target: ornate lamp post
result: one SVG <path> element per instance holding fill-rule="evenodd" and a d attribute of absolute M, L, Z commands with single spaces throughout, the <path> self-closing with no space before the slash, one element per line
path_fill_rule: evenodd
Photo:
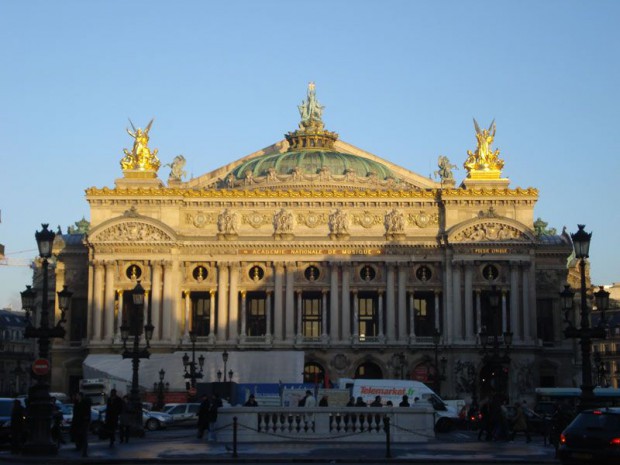
<path fill-rule="evenodd" d="M 441 383 L 445 378 L 445 373 L 447 365 L 447 359 L 442 356 L 440 361 L 438 357 L 440 352 L 439 348 L 439 344 L 441 340 L 441 332 L 435 327 L 432 337 L 434 348 L 434 365 L 435 373 L 434 378 L 435 390 L 439 396 L 440 395 L 441 387 Z M 439 362 L 441 362 L 441 367 L 439 363 Z"/>
<path fill-rule="evenodd" d="M 186 382 L 186 388 L 192 392 L 191 397 L 195 397 L 196 380 L 203 378 L 203 370 L 205 358 L 202 354 L 198 358 L 198 363 L 196 363 L 195 349 L 195 345 L 197 341 L 197 336 L 194 331 L 190 331 L 189 334 L 192 345 L 192 356 L 190 361 L 187 353 L 185 353 L 182 359 L 185 372 L 184 374 L 184 378 L 189 381 Z"/>
<path fill-rule="evenodd" d="M 29 316 L 36 311 L 35 304 L 36 292 L 29 286 L 21 294 L 22 306 L 26 313 L 26 319 L 25 338 L 38 338 L 39 352 L 39 358 L 33 365 L 33 375 L 37 382 L 29 389 L 28 402 L 27 424 L 30 431 L 30 436 L 24 447 L 24 454 L 35 455 L 57 454 L 58 447 L 51 437 L 51 424 L 53 405 L 53 399 L 49 396 L 50 368 L 50 338 L 64 338 L 66 332 L 62 326 L 65 321 L 65 314 L 70 305 L 72 293 L 64 286 L 63 290 L 57 293 L 61 317 L 55 326 L 50 327 L 48 284 L 48 260 L 51 256 L 55 233 L 48 230 L 48 224 L 42 224 L 43 229 L 35 233 L 39 251 L 39 255 L 42 259 L 42 287 L 41 310 L 38 327 L 34 327 Z"/>
<path fill-rule="evenodd" d="M 485 327 L 482 328 L 479 335 L 482 346 L 483 361 L 490 367 L 490 377 L 491 387 L 495 394 L 507 394 L 507 372 L 504 368 L 505 365 L 509 365 L 511 360 L 509 356 L 510 347 L 512 343 L 513 332 L 507 331 L 502 333 L 505 349 L 502 355 L 499 338 L 500 331 L 499 331 L 497 314 L 500 303 L 500 292 L 493 286 L 489 295 L 489 303 L 491 308 L 492 324 L 492 330 L 490 335 Z"/>
<path fill-rule="evenodd" d="M 232 369 L 228 371 L 228 379 L 227 381 L 226 372 L 227 364 L 229 356 L 228 352 L 225 350 L 222 354 L 222 358 L 224 365 L 224 370 L 223 374 L 224 376 L 224 380 L 222 380 L 226 383 L 228 381 L 232 382 L 233 374 L 234 374 L 232 370 Z M 222 377 L 222 373 L 219 369 L 217 373 L 218 378 L 218 382 Z"/>
<path fill-rule="evenodd" d="M 122 355 L 123 359 L 132 358 L 132 381 L 129 399 L 131 410 L 134 414 L 131 429 L 134 434 L 141 437 L 145 434 L 142 421 L 142 404 L 140 396 L 138 371 L 141 358 L 149 358 L 150 354 L 148 350 L 149 346 L 149 342 L 152 337 L 154 328 L 151 322 L 149 311 L 147 322 L 143 327 L 144 319 L 144 310 L 145 291 L 138 280 L 135 287 L 130 293 L 132 298 L 128 307 L 128 313 L 127 318 L 121 326 L 121 334 L 123 342 L 123 351 Z M 140 346 L 140 341 L 143 330 L 144 332 L 146 347 L 141 349 Z M 131 335 L 133 338 L 133 342 L 131 350 L 127 350 L 127 343 Z"/>
<path fill-rule="evenodd" d="M 162 409 L 165 403 L 164 394 L 169 388 L 169 383 L 164 383 L 165 373 L 162 367 L 159 372 L 159 382 L 154 382 L 154 390 L 157 394 L 157 409 L 160 410 Z"/>
<path fill-rule="evenodd" d="M 591 361 L 591 347 L 592 339 L 605 339 L 604 316 L 604 309 L 603 307 L 599 326 L 593 329 L 590 325 L 588 305 L 587 307 L 585 261 L 589 256 L 589 250 L 592 233 L 584 232 L 585 225 L 578 225 L 579 230 L 571 236 L 574 248 L 575 256 L 580 262 L 580 328 L 576 328 L 569 318 L 573 305 L 574 292 L 567 285 L 560 295 L 561 302 L 565 315 L 565 319 L 568 325 L 564 331 L 565 338 L 579 339 L 581 347 L 582 362 L 581 409 L 588 408 L 593 402 L 592 366 Z M 598 303 L 607 307 L 604 295 L 600 295 Z"/>

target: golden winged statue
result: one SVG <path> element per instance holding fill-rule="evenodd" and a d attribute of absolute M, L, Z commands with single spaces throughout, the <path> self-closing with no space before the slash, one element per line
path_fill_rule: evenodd
<path fill-rule="evenodd" d="M 158 149 L 150 150 L 148 146 L 149 138 L 149 133 L 154 119 L 152 119 L 143 131 L 140 127 L 136 129 L 131 120 L 129 120 L 132 130 L 127 127 L 127 133 L 135 140 L 131 151 L 124 149 L 125 156 L 120 163 L 123 171 L 129 170 L 150 171 L 157 171 L 160 166 L 160 162 L 157 156 Z"/>
<path fill-rule="evenodd" d="M 499 148 L 494 151 L 491 148 L 496 132 L 496 127 L 494 119 L 488 129 L 481 129 L 474 117 L 474 124 L 476 132 L 477 148 L 475 152 L 467 151 L 468 157 L 464 165 L 468 172 L 479 171 L 501 171 L 504 165 L 504 161 L 499 158 Z"/>

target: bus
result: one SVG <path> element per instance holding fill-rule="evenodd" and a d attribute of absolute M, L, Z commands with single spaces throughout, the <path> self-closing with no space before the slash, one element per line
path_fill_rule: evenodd
<path fill-rule="evenodd" d="M 576 408 L 581 397 L 581 388 L 575 387 L 544 387 L 544 388 L 535 388 L 536 400 L 535 412 L 544 416 L 551 416 L 555 409 L 555 404 L 560 403 Z M 620 406 L 620 389 L 596 387 L 593 392 L 596 404 L 601 407 L 610 406 Z"/>

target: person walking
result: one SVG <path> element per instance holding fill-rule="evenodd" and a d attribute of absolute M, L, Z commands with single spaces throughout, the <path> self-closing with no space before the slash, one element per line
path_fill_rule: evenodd
<path fill-rule="evenodd" d="M 515 439 L 517 433 L 522 432 L 525 434 L 527 443 L 531 442 L 531 437 L 528 426 L 526 417 L 521 404 L 519 402 L 515 402 L 514 406 L 515 410 L 515 415 L 512 424 L 512 429 L 511 440 Z"/>
<path fill-rule="evenodd" d="M 12 406 L 10 432 L 11 436 L 11 453 L 16 454 L 20 453 L 22 448 L 25 429 L 25 421 L 26 411 L 19 399 L 15 399 Z"/>
<path fill-rule="evenodd" d="M 198 426 L 197 438 L 202 440 L 205 430 L 209 431 L 209 424 L 210 408 L 211 404 L 207 396 L 203 395 L 201 398 L 201 402 L 198 411 L 198 419 L 197 428 Z"/>
<path fill-rule="evenodd" d="M 131 426 L 133 415 L 133 408 L 131 402 L 126 394 L 122 399 L 122 411 L 120 415 L 119 430 L 119 443 L 128 443 L 129 441 Z"/>
<path fill-rule="evenodd" d="M 255 395 L 251 393 L 248 399 L 244 404 L 244 406 L 249 407 L 258 407 L 258 404 L 255 398 Z"/>
<path fill-rule="evenodd" d="M 399 403 L 399 407 L 410 407 L 410 404 L 408 400 L 408 396 L 403 394 L 401 402 Z"/>
<path fill-rule="evenodd" d="M 72 436 L 76 446 L 76 450 L 81 451 L 83 457 L 88 457 L 88 439 L 91 417 L 91 410 L 92 404 L 89 398 L 78 392 L 76 395 L 76 401 L 74 405 L 72 422 L 71 426 Z"/>
<path fill-rule="evenodd" d="M 217 394 L 214 394 L 211 399 L 209 409 L 208 419 L 209 423 L 209 434 L 213 442 L 217 442 L 216 425 L 219 408 L 223 405 L 222 401 Z"/>
<path fill-rule="evenodd" d="M 109 447 L 112 448 L 114 447 L 116 431 L 119 423 L 120 416 L 123 410 L 123 403 L 121 398 L 117 394 L 116 389 L 112 389 L 106 405 L 106 413 L 105 422 L 106 433 L 109 434 Z"/>

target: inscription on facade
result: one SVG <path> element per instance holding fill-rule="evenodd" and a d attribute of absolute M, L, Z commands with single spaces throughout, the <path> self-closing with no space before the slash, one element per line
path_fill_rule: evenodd
<path fill-rule="evenodd" d="M 245 255 L 380 255 L 383 253 L 381 249 L 375 249 L 371 248 L 365 249 L 314 249 L 311 248 L 307 249 L 298 249 L 300 250 L 290 249 L 240 249 L 238 254 Z"/>

